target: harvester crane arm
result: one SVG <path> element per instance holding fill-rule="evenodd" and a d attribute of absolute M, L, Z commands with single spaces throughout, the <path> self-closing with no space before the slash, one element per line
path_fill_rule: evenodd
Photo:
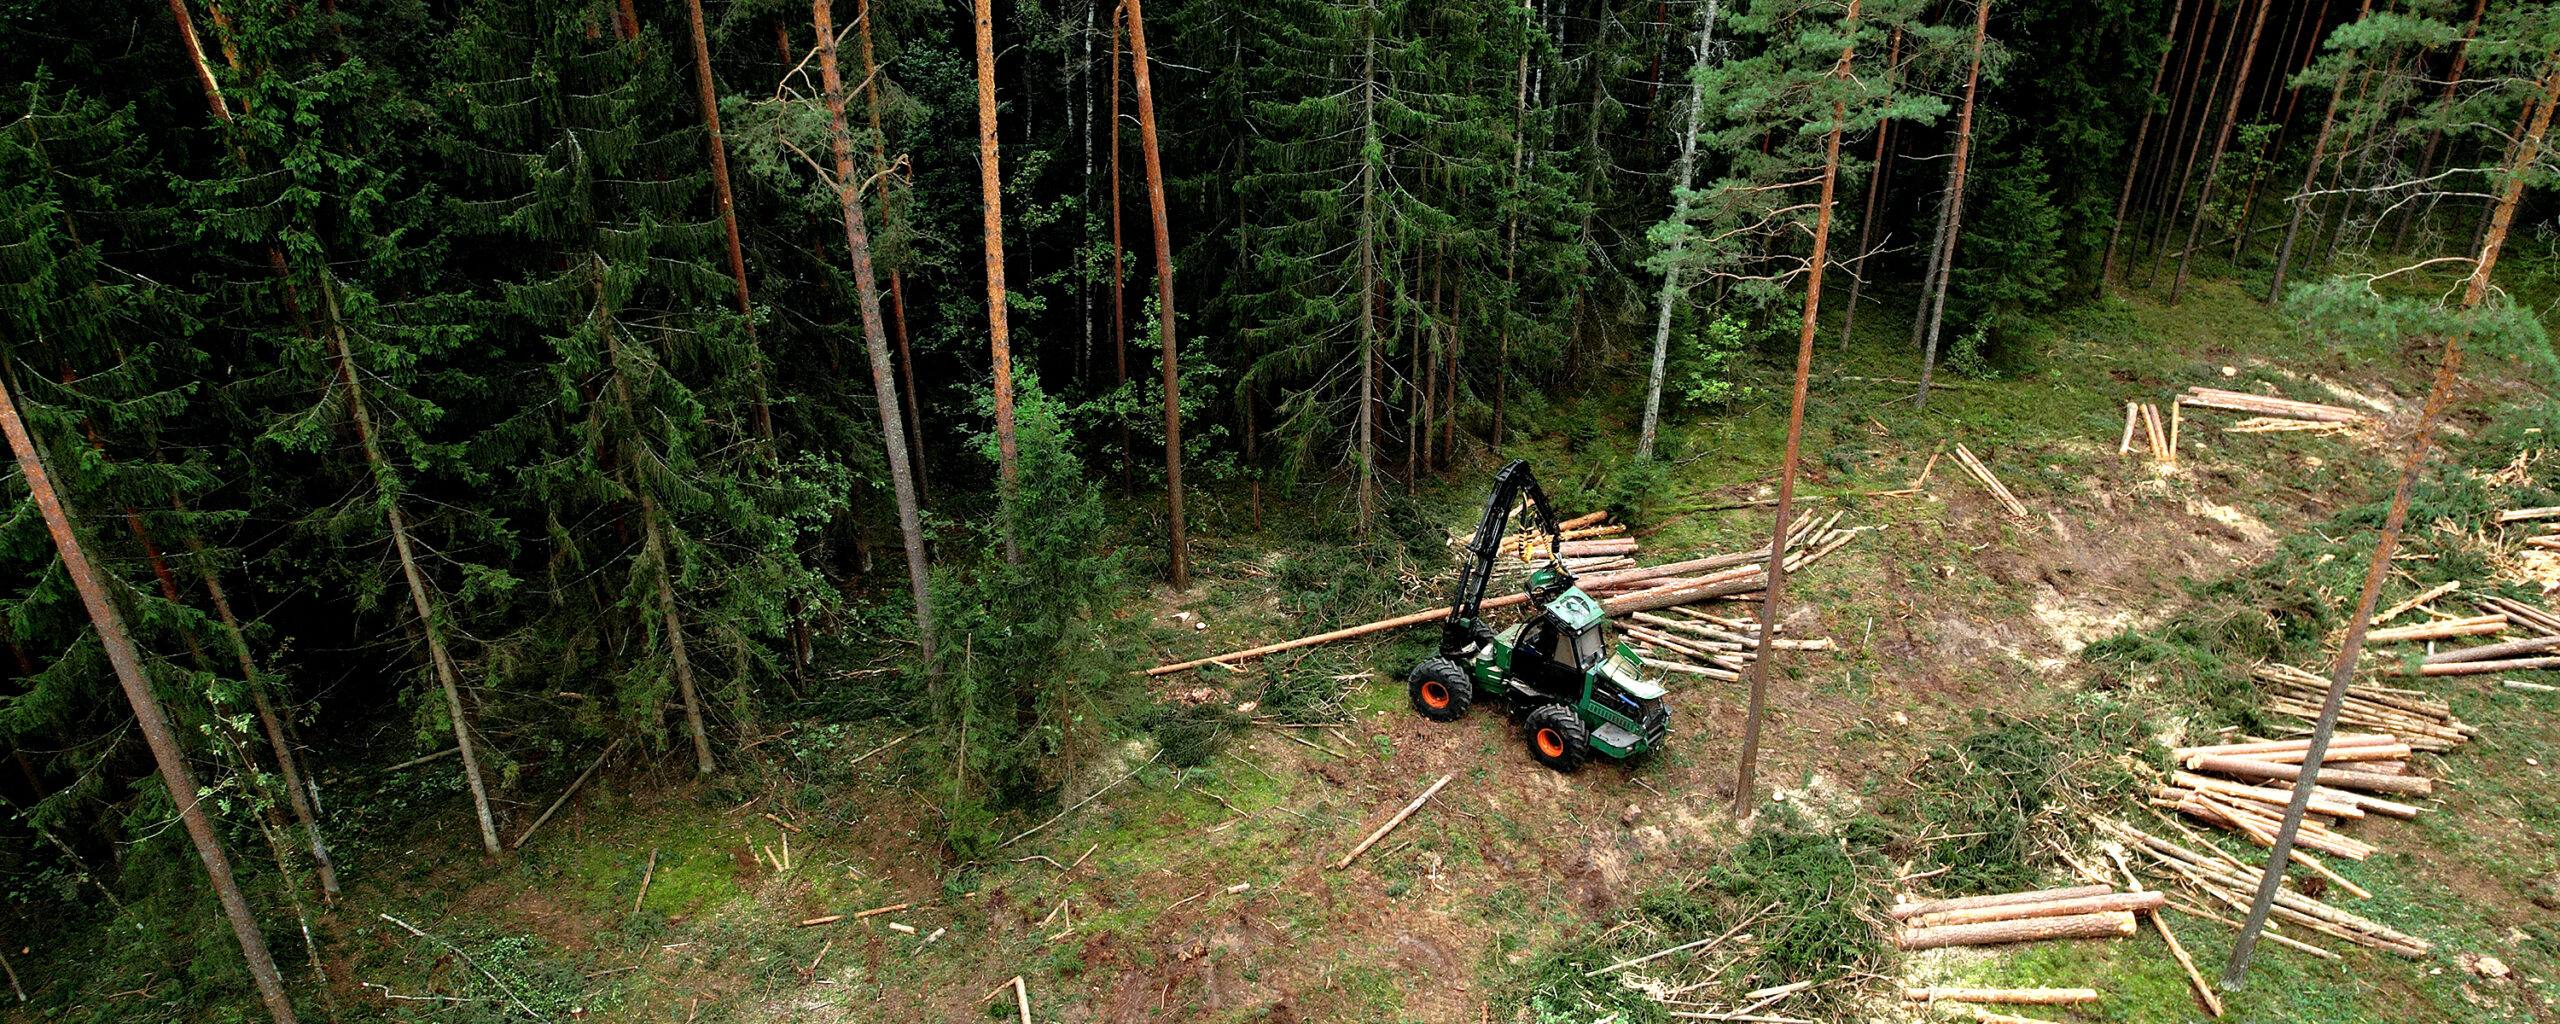
<path fill-rule="evenodd" d="M 1558 521 L 1526 460 L 1514 460 L 1497 472 L 1480 521 L 1466 550 L 1451 603 L 1451 612 L 1443 627 L 1442 652 L 1456 658 L 1471 653 L 1492 639 L 1492 630 L 1481 618 L 1482 604 L 1509 529 L 1513 507 L 1525 500 L 1533 520 L 1530 526 L 1545 535 L 1545 553 L 1561 585 L 1570 585 L 1572 577 L 1560 558 L 1562 542 Z"/>

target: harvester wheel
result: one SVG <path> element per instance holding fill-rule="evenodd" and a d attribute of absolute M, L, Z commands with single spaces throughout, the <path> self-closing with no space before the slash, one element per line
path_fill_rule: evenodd
<path fill-rule="evenodd" d="M 1412 705 L 1419 714 L 1435 721 L 1452 721 L 1464 715 L 1474 698 L 1472 679 L 1462 666 L 1446 656 L 1432 656 L 1421 661 L 1409 674 L 1409 691 Z"/>
<path fill-rule="evenodd" d="M 1525 726 L 1527 744 L 1533 757 L 1544 765 L 1562 772 L 1574 772 L 1590 757 L 1590 745 L 1586 725 L 1570 707 L 1561 703 L 1542 705 L 1529 713 Z"/>

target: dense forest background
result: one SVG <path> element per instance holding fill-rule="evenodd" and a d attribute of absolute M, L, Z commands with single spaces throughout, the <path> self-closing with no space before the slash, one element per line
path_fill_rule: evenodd
<path fill-rule="evenodd" d="M 1913 317 L 1908 376 L 1984 375 L 2035 362 L 2047 313 L 2124 287 L 2176 297 L 2195 273 L 2241 278 L 2273 299 L 2341 273 L 2472 272 L 2511 186 L 2517 238 L 2550 231 L 2552 158 L 2537 146 L 2560 83 L 2560 20 L 2547 5 L 2476 0 L 1857 0 L 1208 0 L 921 3 L 184 1 L 75 4 L 0 2 L 0 377 L 78 530 L 268 933 L 336 888 L 327 844 L 383 842 L 430 810 L 496 852 L 528 826 L 489 809 L 534 772 L 561 779 L 615 747 L 710 773 L 786 719 L 883 718 L 913 723 L 950 770 L 933 797 L 951 858 L 979 855 L 1088 755 L 1133 729 L 1183 729 L 1131 682 L 1125 606 L 1152 584 L 1185 585 L 1187 537 L 1267 530 L 1436 561 L 1442 534 L 1404 495 L 1521 437 L 1638 438 L 1602 496 L 1638 506 L 1661 461 L 1700 455 L 1657 420 L 1777 401 L 1763 364 L 1791 356 L 1814 270 L 1826 310 Z M 10 899 L 69 908 L 100 896 L 172 945 L 225 946 L 150 745 L 27 479 L 0 481 L 0 723 Z M 314 766 L 449 757 L 445 786 L 405 806 L 331 805 Z"/>

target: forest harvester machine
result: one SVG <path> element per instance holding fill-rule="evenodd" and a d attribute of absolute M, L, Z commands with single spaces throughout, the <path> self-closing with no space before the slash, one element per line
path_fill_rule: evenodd
<path fill-rule="evenodd" d="M 1466 550 L 1438 651 L 1409 672 L 1409 696 L 1416 711 L 1435 722 L 1459 719 L 1480 696 L 1503 697 L 1519 720 L 1531 756 L 1551 768 L 1571 773 L 1596 754 L 1626 761 L 1648 753 L 1663 744 L 1670 724 L 1660 680 L 1647 676 L 1634 649 L 1613 639 L 1603 605 L 1578 588 L 1562 557 L 1562 533 L 1527 461 L 1513 461 L 1496 474 L 1482 517 Z M 1540 535 L 1523 552 L 1544 552 L 1544 562 L 1526 576 L 1526 615 L 1500 628 L 1486 617 L 1485 596 L 1516 518 L 1524 516 Z"/>

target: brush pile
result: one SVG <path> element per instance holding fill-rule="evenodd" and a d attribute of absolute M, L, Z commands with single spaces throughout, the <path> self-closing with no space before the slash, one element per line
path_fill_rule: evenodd
<path fill-rule="evenodd" d="M 2110 819 L 2099 819 L 2100 827 L 2127 847 L 2141 854 L 2157 875 L 2177 879 L 2234 911 L 2234 917 L 2246 914 L 2264 877 L 2260 869 L 2242 862 L 2189 832 L 2197 846 L 2185 846 Z M 2305 890 L 2279 888 L 2265 937 L 2272 941 L 2333 960 L 2337 954 L 2294 937 L 2303 933 L 2316 934 L 2412 958 L 2424 957 L 2432 947 L 2427 941 L 2329 904 Z M 2237 928 L 2236 920 L 2172 900 L 2170 909 Z"/>
<path fill-rule="evenodd" d="M 1888 915 L 1900 924 L 1895 939 L 1901 950 L 1918 950 L 1954 946 L 1978 946 L 2072 938 L 2111 938 L 2129 936 L 2136 932 L 2135 912 L 2156 910 L 2164 904 L 2164 895 L 2155 891 L 2120 891 L 2110 885 L 2094 885 L 1902 903 L 1888 909 Z"/>

